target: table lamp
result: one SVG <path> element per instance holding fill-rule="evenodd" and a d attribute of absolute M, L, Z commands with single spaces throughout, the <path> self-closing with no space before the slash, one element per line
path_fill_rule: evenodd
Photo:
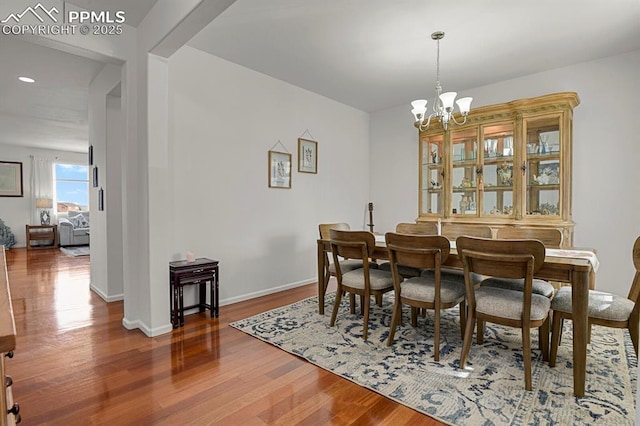
<path fill-rule="evenodd" d="M 41 209 L 40 215 L 41 225 L 50 225 L 50 214 L 48 209 L 53 207 L 53 200 L 49 198 L 36 198 L 36 208 Z"/>

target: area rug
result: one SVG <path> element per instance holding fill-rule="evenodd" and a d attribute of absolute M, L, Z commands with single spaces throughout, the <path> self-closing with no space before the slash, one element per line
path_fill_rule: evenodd
<path fill-rule="evenodd" d="M 60 247 L 60 249 L 65 255 L 73 257 L 90 255 L 90 246 L 77 246 L 75 247 Z"/>
<path fill-rule="evenodd" d="M 403 310 L 404 323 L 396 330 L 394 346 L 386 346 L 392 311 L 393 296 L 385 295 L 382 307 L 372 306 L 368 342 L 362 339 L 363 319 L 359 314 L 350 315 L 347 297 L 340 308 L 335 327 L 328 327 L 335 294 L 327 294 L 325 316 L 319 315 L 317 298 L 311 298 L 232 323 L 231 326 L 404 405 L 450 425 L 593 425 L 634 425 L 637 360 L 627 331 L 594 326 L 587 354 L 586 395 L 577 399 L 573 394 L 571 322 L 566 322 L 556 366 L 552 368 L 543 361 L 539 351 L 533 350 L 533 391 L 525 391 L 520 330 L 486 323 L 484 345 L 472 345 L 466 370 L 458 369 L 461 343 L 458 308 L 443 311 L 439 362 L 433 361 L 433 312 L 420 319 L 416 328 L 410 327 L 408 307 Z M 532 347 L 537 348 L 537 331 L 532 331 Z"/>

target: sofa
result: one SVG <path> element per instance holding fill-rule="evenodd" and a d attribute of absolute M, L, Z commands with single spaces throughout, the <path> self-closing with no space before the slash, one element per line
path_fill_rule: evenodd
<path fill-rule="evenodd" d="M 89 245 L 90 237 L 89 233 L 90 227 L 90 216 L 88 211 L 69 211 L 66 218 L 60 218 L 58 222 L 59 238 L 59 245 L 62 246 Z"/>

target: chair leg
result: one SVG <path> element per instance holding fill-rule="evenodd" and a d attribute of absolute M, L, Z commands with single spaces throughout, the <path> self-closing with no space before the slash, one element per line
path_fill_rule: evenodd
<path fill-rule="evenodd" d="M 349 293 L 350 307 L 350 312 L 351 314 L 355 314 L 355 305 L 356 307 L 355 298 L 355 294 L 353 293 Z"/>
<path fill-rule="evenodd" d="M 418 308 L 412 306 L 411 309 L 411 324 L 413 327 L 417 327 L 417 320 Z"/>
<path fill-rule="evenodd" d="M 464 335 L 466 320 L 466 303 L 464 300 L 459 304 L 460 316 L 460 325 L 461 339 L 464 339 Z"/>
<path fill-rule="evenodd" d="M 539 349 L 541 350 L 544 362 L 549 360 L 549 339 L 550 323 L 550 319 L 548 316 L 542 326 L 538 328 L 539 338 Z"/>
<path fill-rule="evenodd" d="M 533 390 L 532 389 L 531 358 L 531 333 L 530 329 L 523 328 L 522 331 L 523 351 L 523 355 L 525 375 L 525 389 L 529 391 Z"/>
<path fill-rule="evenodd" d="M 484 343 L 484 321 L 480 320 L 478 320 L 477 333 L 477 344 L 479 344 L 479 345 Z"/>
<path fill-rule="evenodd" d="M 382 307 L 383 295 L 381 294 L 376 294 L 375 296 L 376 304 L 381 307 Z"/>
<path fill-rule="evenodd" d="M 473 332 L 475 325 L 475 314 L 469 311 L 465 327 L 465 331 L 459 366 L 462 370 L 465 367 L 471 344 L 473 336 Z"/>
<path fill-rule="evenodd" d="M 370 301 L 370 297 L 367 293 L 364 297 L 363 295 L 364 301 L 363 305 L 364 311 L 364 321 L 363 334 L 363 338 L 366 342 L 368 335 L 368 329 L 369 315 Z"/>
<path fill-rule="evenodd" d="M 333 327 L 334 326 L 337 315 L 338 309 L 341 301 L 342 295 L 342 289 L 339 285 L 339 287 L 336 292 L 334 307 L 331 318 L 330 322 L 330 326 Z"/>
<path fill-rule="evenodd" d="M 387 346 L 391 346 L 393 342 L 394 337 L 396 328 L 397 327 L 402 315 L 402 308 L 401 303 L 399 297 L 397 297 L 394 305 L 394 309 L 391 322 L 390 330 L 387 342 Z"/>
<path fill-rule="evenodd" d="M 556 362 L 557 352 L 561 337 L 563 325 L 564 320 L 559 312 L 554 312 L 553 318 L 552 329 L 552 335 L 550 352 L 549 359 L 549 363 L 550 367 L 554 367 Z"/>
<path fill-rule="evenodd" d="M 636 358 L 638 355 L 638 350 L 639 330 L 639 326 L 638 321 L 633 319 L 633 314 L 632 316 L 629 320 L 629 324 L 628 329 L 634 348 L 636 354 Z"/>
<path fill-rule="evenodd" d="M 434 359 L 435 361 L 439 361 L 440 338 L 440 311 L 439 309 L 435 309 L 434 318 L 435 322 L 434 329 Z"/>
<path fill-rule="evenodd" d="M 360 295 L 360 314 L 363 315 L 364 315 L 365 311 L 365 297 L 364 295 Z M 367 299 L 366 306 L 369 306 L 369 302 Z"/>

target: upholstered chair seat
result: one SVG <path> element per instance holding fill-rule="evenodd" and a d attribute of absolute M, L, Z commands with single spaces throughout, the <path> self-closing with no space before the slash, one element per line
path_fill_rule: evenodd
<path fill-rule="evenodd" d="M 339 260 L 341 269 L 343 273 L 345 273 L 362 267 L 362 260 L 345 259 L 343 260 Z M 335 264 L 331 263 L 329 266 L 329 271 L 331 275 L 335 276 L 336 272 Z M 374 262 L 370 262 L 370 268 L 377 268 L 377 264 Z"/>
<path fill-rule="evenodd" d="M 369 278 L 370 288 L 373 290 L 382 290 L 388 288 L 392 281 L 391 273 L 386 271 L 382 271 L 375 269 L 369 269 Z M 365 277 L 364 279 L 365 272 L 361 265 L 360 269 L 356 269 L 342 274 L 342 285 L 353 288 L 364 290 L 365 286 Z"/>
<path fill-rule="evenodd" d="M 404 281 L 400 284 L 401 288 L 402 296 L 414 300 L 424 302 L 435 302 L 435 287 L 433 284 L 433 277 L 426 277 L 422 276 L 408 279 Z M 464 296 L 465 290 L 464 282 L 459 280 L 451 281 L 441 277 L 440 298 L 442 304 L 450 304 L 460 300 Z"/>
<path fill-rule="evenodd" d="M 627 321 L 633 310 L 635 305 L 633 301 L 621 296 L 605 292 L 590 290 L 588 304 L 588 317 L 612 321 Z M 566 286 L 559 289 L 551 304 L 552 310 L 559 312 L 572 312 L 572 294 L 571 287 Z"/>
<path fill-rule="evenodd" d="M 492 287 L 510 290 L 523 291 L 524 285 L 524 279 L 505 279 L 497 277 L 490 277 L 481 281 L 480 287 Z M 555 289 L 552 284 L 544 280 L 538 279 L 533 279 L 532 288 L 533 294 L 541 295 L 549 299 L 553 298 Z"/>
<path fill-rule="evenodd" d="M 416 277 L 420 276 L 423 271 L 420 269 L 403 265 L 398 265 L 398 272 L 401 276 L 405 278 Z M 378 265 L 378 269 L 385 271 L 391 271 L 391 267 L 389 262 L 383 262 Z"/>
<path fill-rule="evenodd" d="M 523 304 L 524 292 L 522 291 L 491 287 L 482 287 L 475 291 L 476 305 L 476 312 L 489 316 L 493 316 L 515 320 L 521 320 L 523 313 Z M 532 294 L 530 319 L 533 321 L 541 321 L 545 319 L 548 314 L 551 304 L 550 299 L 544 296 L 537 294 Z"/>

